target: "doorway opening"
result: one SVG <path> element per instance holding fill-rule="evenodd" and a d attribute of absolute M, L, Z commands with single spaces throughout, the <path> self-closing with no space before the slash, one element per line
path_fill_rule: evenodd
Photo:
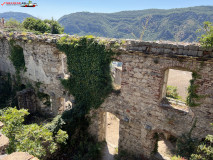
<path fill-rule="evenodd" d="M 111 113 L 107 112 L 104 114 L 105 122 L 105 135 L 106 145 L 104 149 L 104 160 L 112 160 L 114 159 L 114 155 L 118 154 L 119 138 L 119 130 L 120 120 L 114 115 Z"/>

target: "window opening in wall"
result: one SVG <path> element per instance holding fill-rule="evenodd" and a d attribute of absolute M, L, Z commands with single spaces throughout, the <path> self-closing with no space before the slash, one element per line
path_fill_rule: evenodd
<path fill-rule="evenodd" d="M 168 69 L 165 73 L 164 83 L 163 90 L 163 94 L 162 92 L 163 98 L 163 103 L 168 103 L 173 107 L 177 109 L 182 109 L 180 110 L 188 111 L 188 107 L 186 105 L 186 101 L 188 94 L 188 88 L 190 85 L 190 81 L 192 78 L 192 72 L 180 70 L 172 69 Z"/>
<path fill-rule="evenodd" d="M 156 159 L 170 160 L 174 155 L 175 157 L 175 149 L 177 138 L 167 133 L 154 133 L 157 134 L 158 138 L 157 145 L 157 153 L 155 155 Z"/>
<path fill-rule="evenodd" d="M 59 113 L 63 113 L 64 111 L 72 109 L 72 102 L 68 100 L 65 98 L 59 98 L 60 103 L 59 112 Z"/>
<path fill-rule="evenodd" d="M 108 112 L 107 112 L 103 115 L 105 115 L 105 121 L 106 125 L 105 130 L 105 139 L 107 143 L 104 149 L 104 159 L 113 159 L 114 155 L 118 154 L 118 150 L 119 136 L 119 130 L 120 120 L 114 115 Z"/>
<path fill-rule="evenodd" d="M 111 65 L 110 66 L 111 70 L 111 74 L 112 78 L 113 87 L 115 90 L 119 90 L 121 87 L 121 83 L 122 67 L 123 63 L 121 62 L 116 61 L 112 61 Z"/>
<path fill-rule="evenodd" d="M 47 107 L 51 107 L 52 100 L 48 94 L 42 92 L 38 92 L 37 95 L 43 105 Z"/>

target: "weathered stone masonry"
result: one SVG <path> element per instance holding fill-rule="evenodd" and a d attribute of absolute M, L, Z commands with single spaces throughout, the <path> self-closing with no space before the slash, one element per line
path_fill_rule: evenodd
<path fill-rule="evenodd" d="M 90 112 L 93 116 L 90 128 L 90 132 L 100 140 L 105 140 L 105 133 L 104 112 L 110 112 L 117 116 L 120 120 L 119 137 L 119 150 L 126 150 L 138 155 L 142 154 L 149 157 L 154 148 L 155 142 L 153 137 L 156 132 L 174 136 L 177 137 L 189 131 L 195 119 L 197 118 L 197 126 L 193 132 L 193 136 L 199 138 L 203 138 L 208 134 L 212 134 L 210 125 L 213 121 L 213 54 L 212 49 L 204 49 L 197 44 L 176 44 L 169 42 L 143 42 L 130 40 L 126 40 L 125 44 L 115 51 L 122 53 L 117 58 L 123 65 L 121 81 L 121 87 L 120 94 L 113 93 L 109 96 L 98 110 Z M 22 76 L 25 80 L 34 83 L 38 81 L 42 82 L 40 90 L 50 95 L 52 100 L 52 104 L 50 109 L 45 111 L 52 111 L 55 115 L 62 106 L 63 108 L 67 100 L 73 102 L 73 97 L 69 97 L 61 85 L 59 78 L 67 77 L 66 64 L 66 56 L 58 51 L 55 46 L 56 40 L 64 35 L 48 35 L 36 36 L 32 34 L 23 35 L 16 33 L 12 37 L 16 40 L 16 44 L 23 47 L 27 70 Z M 188 112 L 176 109 L 170 106 L 163 104 L 162 99 L 164 96 L 164 83 L 166 71 L 173 68 L 174 69 L 185 70 L 193 72 L 198 72 L 201 77 L 195 81 L 199 86 L 197 94 L 206 96 L 200 100 L 201 106 L 190 108 Z M 0 71 L 14 73 L 14 69 L 9 59 L 9 45 L 6 39 L 10 34 L 3 33 L 0 44 Z M 107 40 L 112 44 L 116 42 L 120 43 L 120 40 Z"/>

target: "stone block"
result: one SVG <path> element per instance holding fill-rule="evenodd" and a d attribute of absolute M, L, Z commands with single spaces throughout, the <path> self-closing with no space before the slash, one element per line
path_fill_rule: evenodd
<path fill-rule="evenodd" d="M 198 51 L 198 56 L 201 57 L 203 56 L 203 51 Z"/>
<path fill-rule="evenodd" d="M 5 136 L 0 133 L 0 155 L 3 154 L 5 154 L 6 149 L 9 145 L 9 139 Z"/>
<path fill-rule="evenodd" d="M 178 50 L 177 54 L 182 55 L 183 53 L 183 49 L 178 49 Z"/>
<path fill-rule="evenodd" d="M 33 156 L 28 153 L 24 152 L 15 152 L 7 156 L 3 157 L 3 159 L 1 160 L 39 160 L 39 159 Z"/>

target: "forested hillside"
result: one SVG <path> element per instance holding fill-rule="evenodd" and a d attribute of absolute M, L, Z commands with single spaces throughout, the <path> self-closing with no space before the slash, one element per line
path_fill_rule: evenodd
<path fill-rule="evenodd" d="M 11 18 L 15 19 L 20 22 L 22 22 L 25 18 L 30 17 L 34 17 L 31 15 L 26 13 L 18 12 L 6 12 L 4 13 L 0 13 L 0 18 L 4 17 L 6 19 L 4 20 L 9 20 Z"/>
<path fill-rule="evenodd" d="M 165 10 L 161 9 L 153 9 L 134 11 L 124 11 L 116 13 L 96 13 L 82 12 L 74 13 L 60 17 L 59 21 L 65 28 L 65 32 L 70 34 L 87 35 L 89 34 L 98 36 L 116 38 L 130 38 L 139 39 L 143 30 L 144 32 L 143 40 L 162 40 L 185 41 L 190 41 L 188 42 L 196 41 L 199 34 L 195 32 L 202 26 L 204 21 L 209 21 L 213 22 L 213 6 L 199 6 L 201 7 L 196 7 L 176 9 Z"/>
<path fill-rule="evenodd" d="M 125 11 L 114 13 L 95 13 L 83 12 L 73 13 L 62 17 L 57 21 L 65 27 L 65 33 L 71 34 L 84 35 L 93 35 L 97 36 L 114 38 L 137 39 L 141 39 L 150 41 L 161 40 L 182 41 L 186 41 L 191 42 L 196 41 L 200 33 L 196 33 L 196 30 L 202 27 L 204 21 L 208 21 L 213 22 L 213 6 L 198 6 L 200 7 L 195 7 L 175 9 L 163 10 L 165 9 L 153 9 L 134 11 Z M 18 12 L 7 12 L 5 13 L 0 13 L 0 17 L 3 17 L 7 20 L 13 18 L 21 22 L 28 17 L 33 17 L 29 14 Z"/>

